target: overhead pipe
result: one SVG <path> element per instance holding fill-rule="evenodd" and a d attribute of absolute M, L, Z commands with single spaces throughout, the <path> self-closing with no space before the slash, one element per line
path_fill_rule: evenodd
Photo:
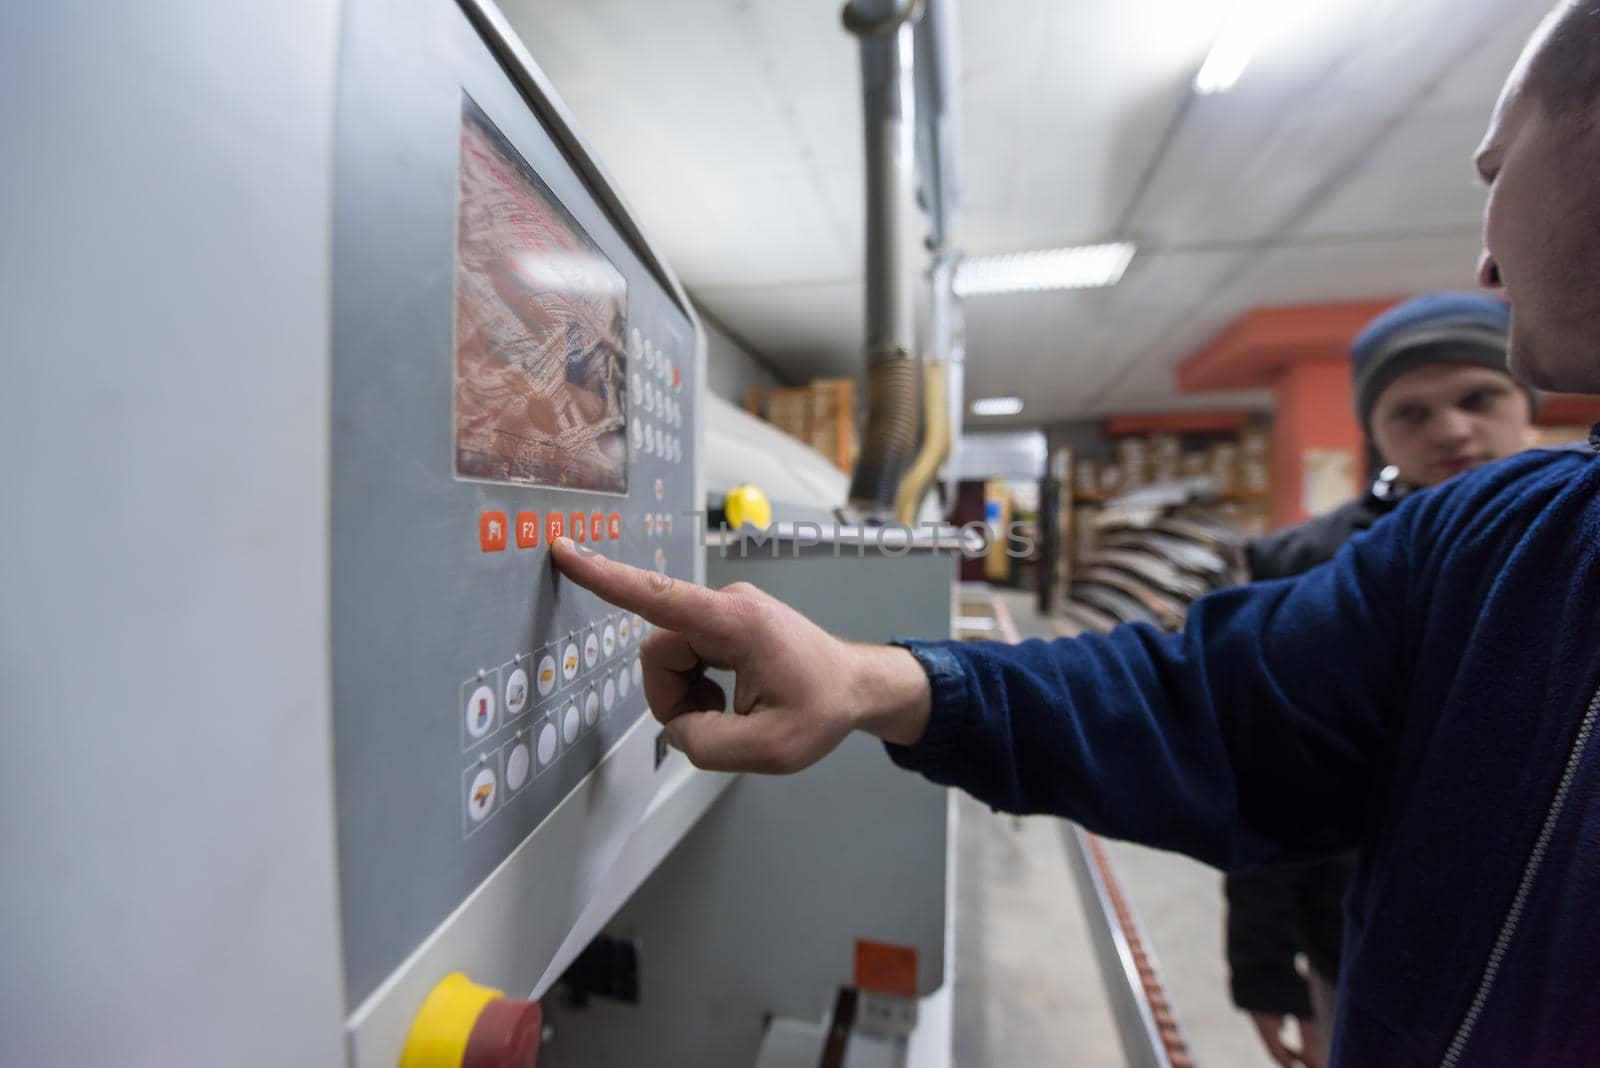
<path fill-rule="evenodd" d="M 957 112 L 954 87 L 958 71 L 955 0 L 928 0 L 926 11 L 915 27 L 916 136 L 919 201 L 928 221 L 927 247 L 933 258 L 926 274 L 927 325 L 922 341 L 923 425 L 922 446 L 897 495 L 897 519 L 912 524 L 942 465 L 945 474 L 943 514 L 949 515 L 956 501 L 963 413 L 965 341 L 963 306 L 952 285 L 962 256 L 954 246 L 955 217 L 959 199 L 956 177 Z"/>
<path fill-rule="evenodd" d="M 867 421 L 849 495 L 850 509 L 863 518 L 883 518 L 892 513 L 903 474 L 918 448 L 917 365 L 915 350 L 914 286 L 917 270 L 910 261 L 916 204 L 915 165 L 915 22 L 923 11 L 924 0 L 851 0 L 841 12 L 845 27 L 859 38 L 863 82 L 866 173 L 866 313 Z"/>

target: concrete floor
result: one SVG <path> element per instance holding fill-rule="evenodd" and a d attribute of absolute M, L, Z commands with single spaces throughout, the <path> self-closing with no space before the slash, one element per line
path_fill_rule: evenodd
<path fill-rule="evenodd" d="M 1068 859 L 1061 821 L 1038 817 L 1022 819 L 996 814 L 964 795 L 960 801 L 957 837 L 957 921 L 954 994 L 955 1068 L 1011 1068 L 1015 1066 L 1116 1066 L 1124 1061 Z M 1198 1065 L 1236 1068 L 1273 1068 L 1249 1021 L 1230 1004 L 1223 948 L 1223 906 L 1219 873 L 1186 858 L 1113 841 L 1106 849 L 1165 979 L 1167 991 Z M 1049 635 L 1033 611 L 1031 595 L 1002 594 L 1023 637 Z"/>

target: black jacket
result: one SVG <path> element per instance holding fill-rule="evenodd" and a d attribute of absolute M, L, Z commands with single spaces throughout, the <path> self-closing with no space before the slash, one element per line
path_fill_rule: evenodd
<path fill-rule="evenodd" d="M 1312 1011 L 1307 986 L 1295 968 L 1296 954 L 1304 952 L 1313 968 L 1330 981 L 1337 979 L 1343 925 L 1342 908 L 1355 868 L 1354 854 L 1297 864 L 1278 865 L 1228 875 L 1224 883 L 1228 902 L 1227 945 L 1233 1001 L 1244 1011 L 1309 1017 Z M 1380 484 L 1369 493 L 1309 522 L 1251 541 L 1245 549 L 1252 580 L 1283 578 L 1302 573 L 1332 558 L 1347 540 L 1369 527 L 1398 503 L 1399 496 L 1390 485 Z"/>

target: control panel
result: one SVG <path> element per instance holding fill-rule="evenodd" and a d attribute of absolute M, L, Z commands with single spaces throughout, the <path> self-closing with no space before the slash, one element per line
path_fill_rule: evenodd
<path fill-rule="evenodd" d="M 604 555 L 686 579 L 695 578 L 696 327 L 677 295 L 563 144 L 462 8 L 408 3 L 405 19 L 358 6 L 347 34 L 337 146 L 333 397 L 332 632 L 339 873 L 348 1004 L 363 1001 L 533 832 L 645 713 L 638 648 L 649 626 L 554 575 L 548 547 L 563 534 Z M 576 864 L 579 858 L 552 848 L 542 865 Z"/>

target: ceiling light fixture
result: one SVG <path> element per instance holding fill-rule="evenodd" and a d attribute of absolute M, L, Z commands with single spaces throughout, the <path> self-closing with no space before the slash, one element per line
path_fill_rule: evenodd
<path fill-rule="evenodd" d="M 962 296 L 992 293 L 1109 287 L 1120 281 L 1137 248 L 1133 243 L 1119 242 L 969 258 L 961 262 L 954 283 L 955 292 Z"/>
<path fill-rule="evenodd" d="M 1195 79 L 1194 88 L 1200 96 L 1228 91 L 1239 81 L 1259 44 L 1269 21 L 1276 13 L 1277 0 L 1237 0 Z"/>
<path fill-rule="evenodd" d="M 981 416 L 992 416 L 1013 415 L 1019 413 L 1023 407 L 1023 402 L 1020 397 L 1010 396 L 982 398 L 973 402 L 971 410 L 974 415 Z"/>

